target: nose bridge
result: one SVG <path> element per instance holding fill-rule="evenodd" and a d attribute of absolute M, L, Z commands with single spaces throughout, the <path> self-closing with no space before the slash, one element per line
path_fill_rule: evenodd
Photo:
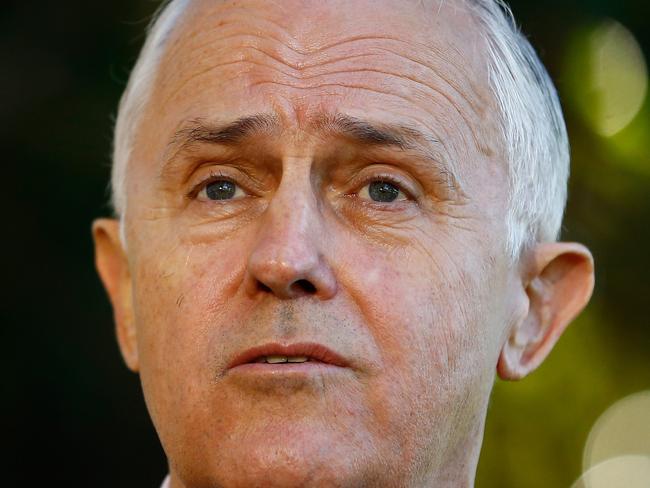
<path fill-rule="evenodd" d="M 322 217 L 319 210 L 318 199 L 311 182 L 311 162 L 309 158 L 287 158 L 284 162 L 282 178 L 261 220 L 257 238 L 249 258 L 248 268 L 249 292 L 269 291 L 282 298 L 290 298 L 306 294 L 313 294 L 328 298 L 334 293 L 336 286 L 333 274 L 325 260 L 323 253 L 324 238 Z"/>
<path fill-rule="evenodd" d="M 283 172 L 281 181 L 272 199 L 262 222 L 261 238 L 266 233 L 271 240 L 277 240 L 286 251 L 290 250 L 292 246 L 286 247 L 287 243 L 281 241 L 286 240 L 293 244 L 307 244 L 304 240 L 311 238 L 310 227 L 316 228 L 318 223 L 316 196 L 311 185 L 311 158 L 286 158 L 283 162 Z"/>

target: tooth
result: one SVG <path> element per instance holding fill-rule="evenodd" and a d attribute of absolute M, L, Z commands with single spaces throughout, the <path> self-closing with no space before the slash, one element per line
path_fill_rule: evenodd
<path fill-rule="evenodd" d="M 308 357 L 304 356 L 293 356 L 287 358 L 287 361 L 291 363 L 300 363 L 308 361 Z"/>
<path fill-rule="evenodd" d="M 266 357 L 266 362 L 269 363 L 273 364 L 280 363 L 286 363 L 287 361 L 287 357 L 285 356 L 271 355 L 267 356 Z"/>

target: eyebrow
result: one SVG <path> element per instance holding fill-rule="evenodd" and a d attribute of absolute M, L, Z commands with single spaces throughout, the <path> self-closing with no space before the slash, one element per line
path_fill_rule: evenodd
<path fill-rule="evenodd" d="M 445 149 L 439 139 L 410 125 L 404 124 L 376 123 L 344 114 L 325 114 L 315 120 L 314 127 L 318 131 L 348 138 L 356 143 L 371 146 L 396 147 L 401 150 L 410 150 L 416 153 L 437 171 L 446 181 L 447 186 L 458 194 L 462 194 L 462 188 L 456 170 L 440 151 Z"/>
<path fill-rule="evenodd" d="M 318 131 L 335 135 L 346 137 L 357 143 L 373 146 L 395 146 L 403 150 L 410 149 L 416 149 L 419 143 L 439 144 L 439 140 L 428 136 L 416 129 L 404 124 L 396 124 L 374 123 L 344 114 L 320 116 L 313 125 Z"/>
<path fill-rule="evenodd" d="M 232 146 L 239 144 L 245 139 L 251 136 L 261 134 L 270 134 L 280 127 L 276 116 L 268 114 L 255 114 L 249 116 L 241 117 L 233 121 L 219 125 L 212 123 L 200 118 L 191 120 L 175 133 L 167 147 L 167 153 L 176 153 L 188 148 L 197 143 L 208 143 Z"/>
<path fill-rule="evenodd" d="M 394 147 L 404 151 L 409 150 L 416 153 L 436 170 L 446 181 L 448 187 L 458 193 L 462 193 L 460 182 L 454 167 L 442 155 L 440 151 L 443 147 L 440 141 L 429 134 L 407 124 L 376 123 L 344 114 L 322 114 L 314 119 L 310 126 L 316 132 L 333 136 L 344 137 L 354 143 L 371 147 Z M 273 114 L 261 113 L 242 117 L 222 124 L 210 122 L 202 118 L 192 119 L 176 132 L 168 144 L 162 174 L 166 173 L 179 153 L 189 151 L 196 144 L 211 144 L 234 147 L 239 145 L 252 136 L 280 134 L 281 130 L 279 118 Z"/>

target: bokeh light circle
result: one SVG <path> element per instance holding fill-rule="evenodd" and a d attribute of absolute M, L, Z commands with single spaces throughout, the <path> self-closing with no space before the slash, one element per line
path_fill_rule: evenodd
<path fill-rule="evenodd" d="M 567 61 L 567 77 L 570 81 L 571 98 L 576 104 L 583 117 L 595 132 L 606 137 L 613 136 L 622 130 L 636 117 L 644 103 L 648 86 L 648 74 L 646 62 L 641 47 L 632 33 L 620 23 L 612 19 L 607 19 L 580 31 L 568 51 L 569 55 Z"/>
<path fill-rule="evenodd" d="M 587 471 L 592 467 L 610 458 L 628 455 L 641 455 L 650 458 L 650 391 L 643 391 L 629 396 L 619 401 L 609 408 L 597 421 L 589 434 L 585 447 L 583 457 L 583 471 Z M 650 478 L 646 487 L 650 487 Z"/>
<path fill-rule="evenodd" d="M 650 457 L 637 455 L 629 455 L 609 459 L 594 466 L 581 476 L 572 486 L 572 488 L 648 488 L 650 485 Z"/>

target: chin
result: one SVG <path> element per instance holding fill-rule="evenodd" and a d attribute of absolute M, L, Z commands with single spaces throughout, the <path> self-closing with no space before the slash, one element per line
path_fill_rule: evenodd
<path fill-rule="evenodd" d="M 191 470 L 179 474 L 185 486 L 208 488 L 321 488 L 329 487 L 346 488 L 360 488 L 372 486 L 385 486 L 386 473 L 379 473 L 385 466 L 377 465 L 369 466 L 366 447 L 342 444 L 335 436 L 314 432 L 310 435 L 297 435 L 287 433 L 281 438 L 259 434 L 245 440 L 231 437 L 229 441 L 214 452 L 214 457 L 205 463 L 191 462 L 192 467 L 201 466 L 210 471 L 199 474 Z M 376 483 L 371 480 L 383 479 L 384 483 Z"/>

